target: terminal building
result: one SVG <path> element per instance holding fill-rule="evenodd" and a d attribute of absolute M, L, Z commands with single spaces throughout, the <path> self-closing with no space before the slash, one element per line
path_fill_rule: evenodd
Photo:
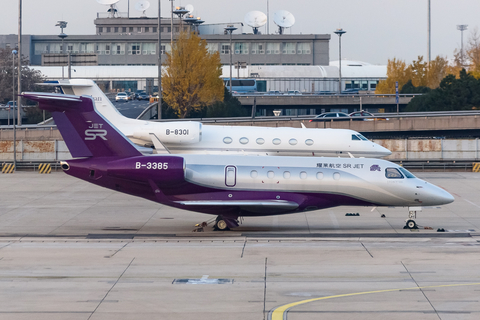
<path fill-rule="evenodd" d="M 329 54 L 331 34 L 291 34 L 288 29 L 282 34 L 255 34 L 251 28 L 240 22 L 212 24 L 190 24 L 179 18 L 161 18 L 160 30 L 158 30 L 158 19 L 147 17 L 131 17 L 126 13 L 118 13 L 113 16 L 109 13 L 98 13 L 94 21 L 96 33 L 88 35 L 69 35 L 63 40 L 57 35 L 23 35 L 22 40 L 22 52 L 29 60 L 30 66 L 39 70 L 50 80 L 56 80 L 68 77 L 67 66 L 69 58 L 71 63 L 71 78 L 88 78 L 94 80 L 106 91 L 117 91 L 145 89 L 151 93 L 157 85 L 157 66 L 159 49 L 163 60 L 167 59 L 165 53 L 171 51 L 171 44 L 182 30 L 187 31 L 193 28 L 207 43 L 208 51 L 219 52 L 223 68 L 222 78 L 229 77 L 230 53 L 233 63 L 247 67 L 233 70 L 233 78 L 255 78 L 263 84 L 258 91 L 276 90 L 281 91 L 296 90 L 309 93 L 322 92 L 338 92 L 338 61 L 330 61 Z M 342 64 L 342 90 L 353 89 L 373 91 L 378 81 L 386 78 L 386 66 L 376 66 L 361 62 L 344 60 Z M 17 35 L 0 35 L 0 47 L 15 47 L 17 43 Z M 230 48 L 230 36 L 224 30 L 228 25 L 237 28 L 232 34 L 232 45 Z M 158 32 L 161 32 L 162 44 L 158 49 Z"/>

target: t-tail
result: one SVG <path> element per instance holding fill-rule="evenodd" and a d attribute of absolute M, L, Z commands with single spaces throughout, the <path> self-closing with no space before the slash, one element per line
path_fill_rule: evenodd
<path fill-rule="evenodd" d="M 46 93 L 36 93 L 29 92 L 21 94 L 22 96 L 39 103 L 39 108 L 51 112 L 57 126 L 73 158 L 92 157 L 117 157 L 121 158 L 126 157 L 140 156 L 141 154 L 131 142 L 107 120 L 99 113 L 95 109 L 95 103 L 93 98 L 89 96 L 82 96 L 58 94 Z"/>

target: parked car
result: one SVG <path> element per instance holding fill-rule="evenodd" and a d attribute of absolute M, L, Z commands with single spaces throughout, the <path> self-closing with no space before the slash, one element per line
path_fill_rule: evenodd
<path fill-rule="evenodd" d="M 373 121 L 384 120 L 388 120 L 388 118 L 382 117 L 377 117 L 373 114 L 367 111 L 362 110 L 354 112 L 353 112 L 348 115 L 354 119 L 351 120 L 358 121 Z M 361 117 L 370 117 L 368 118 L 359 118 Z"/>
<path fill-rule="evenodd" d="M 326 113 L 323 113 L 319 115 L 318 115 L 313 119 L 312 119 L 308 122 L 328 121 L 333 120 L 340 121 L 345 120 L 349 120 L 351 119 L 349 115 L 345 113 L 341 112 L 330 112 Z"/>
<path fill-rule="evenodd" d="M 280 91 L 276 90 L 271 90 L 267 92 L 266 91 L 265 95 L 282 95 L 282 93 Z"/>
<path fill-rule="evenodd" d="M 146 92 L 142 92 L 138 94 L 137 99 L 138 100 L 149 100 L 150 98 L 150 97 Z"/>
<path fill-rule="evenodd" d="M 121 92 L 117 93 L 117 94 L 115 98 L 116 102 L 121 101 L 127 102 L 129 101 L 129 97 L 127 93 L 125 92 Z"/>
<path fill-rule="evenodd" d="M 290 90 L 286 92 L 285 95 L 302 95 L 302 93 L 300 91 L 296 90 Z"/>

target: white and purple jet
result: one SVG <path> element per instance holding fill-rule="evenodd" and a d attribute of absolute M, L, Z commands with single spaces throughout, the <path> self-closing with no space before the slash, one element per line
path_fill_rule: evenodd
<path fill-rule="evenodd" d="M 173 207 L 210 214 L 217 216 L 215 227 L 221 230 L 237 226 L 238 217 L 261 216 L 295 213 L 339 206 L 400 206 L 405 207 L 436 206 L 450 203 L 455 200 L 448 192 L 432 184 L 417 178 L 407 170 L 386 160 L 365 158 L 313 157 L 284 157 L 221 155 L 174 154 L 158 155 L 143 155 L 132 142 L 98 111 L 94 99 L 90 96 L 36 93 L 23 93 L 24 97 L 38 102 L 41 109 L 50 111 L 74 159 L 62 162 L 62 168 L 67 174 L 103 187 L 140 197 Z M 411 228 L 417 227 L 411 215 L 406 225 Z"/>

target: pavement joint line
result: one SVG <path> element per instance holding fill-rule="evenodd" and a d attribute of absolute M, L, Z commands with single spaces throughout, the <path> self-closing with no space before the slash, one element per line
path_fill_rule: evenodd
<path fill-rule="evenodd" d="M 360 242 L 363 247 L 366 251 L 371 257 L 371 258 L 375 258 L 373 256 L 363 243 L 364 242 Z"/>
<path fill-rule="evenodd" d="M 90 319 L 94 314 L 111 291 L 116 285 L 128 269 L 131 265 L 135 259 L 135 256 L 130 262 L 128 265 L 120 275 L 112 286 L 101 300 L 96 307 L 91 313 L 87 320 L 91 320 Z"/>
<path fill-rule="evenodd" d="M 406 270 L 410 277 L 415 283 L 420 290 L 423 295 L 428 302 L 435 313 L 440 320 L 441 320 L 441 318 L 436 309 L 433 305 L 429 298 L 427 296 L 424 291 L 418 284 L 418 283 L 408 269 L 403 262 L 402 260 L 401 263 L 405 270 Z"/>
<path fill-rule="evenodd" d="M 241 257 L 242 259 L 243 257 L 246 245 L 248 239 L 246 237 L 244 243 L 242 250 Z"/>
<path fill-rule="evenodd" d="M 269 320 L 286 320 L 288 311 L 292 308 L 296 306 L 308 303 L 313 302 L 330 299 L 338 298 L 355 296 L 360 295 L 382 293 L 400 291 L 409 291 L 425 289 L 432 288 L 460 287 L 461 286 L 473 286 L 480 285 L 480 283 L 462 283 L 460 284 L 455 284 L 441 285 L 417 287 L 404 288 L 388 289 L 362 292 L 342 294 L 310 299 L 304 300 L 299 301 L 287 304 L 277 307 L 269 312 Z"/>

